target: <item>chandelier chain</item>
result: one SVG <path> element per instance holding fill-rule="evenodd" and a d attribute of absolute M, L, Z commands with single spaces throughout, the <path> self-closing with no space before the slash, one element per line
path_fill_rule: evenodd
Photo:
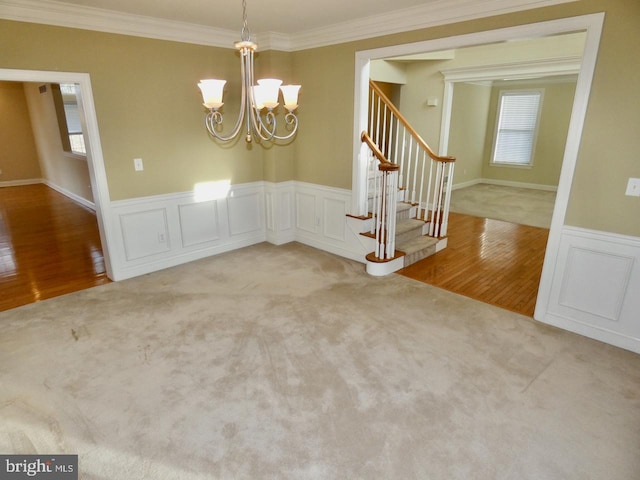
<path fill-rule="evenodd" d="M 242 0 L 243 12 L 243 24 L 241 34 L 241 40 L 244 41 L 249 41 L 251 40 L 251 36 L 248 24 L 246 9 L 246 0 Z"/>

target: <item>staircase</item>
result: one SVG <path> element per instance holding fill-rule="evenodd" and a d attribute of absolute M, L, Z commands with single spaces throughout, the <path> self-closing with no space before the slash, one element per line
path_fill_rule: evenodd
<path fill-rule="evenodd" d="M 368 273 L 377 276 L 389 274 L 425 258 L 445 248 L 447 243 L 446 234 L 455 158 L 437 155 L 415 131 L 395 107 L 374 83 L 370 81 L 371 101 L 369 112 L 369 132 L 361 132 L 362 146 L 360 160 L 368 165 L 366 212 L 361 212 L 361 219 L 369 222 L 369 231 L 362 234 L 374 240 L 373 251 L 366 256 Z"/>
<path fill-rule="evenodd" d="M 429 223 L 422 219 L 417 218 L 417 207 L 406 202 L 397 202 L 395 219 L 396 223 L 395 234 L 395 249 L 393 258 L 386 260 L 382 260 L 377 257 L 374 251 L 366 256 L 368 273 L 375 276 L 382 276 L 406 267 L 434 254 L 447 247 L 447 237 L 437 238 L 428 235 Z M 360 234 L 371 239 L 371 249 L 375 248 L 375 234 L 368 231 Z M 371 218 L 366 219 L 372 222 Z"/>

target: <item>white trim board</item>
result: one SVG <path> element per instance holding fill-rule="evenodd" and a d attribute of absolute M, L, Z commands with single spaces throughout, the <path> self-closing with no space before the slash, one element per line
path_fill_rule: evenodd
<path fill-rule="evenodd" d="M 41 183 L 46 185 L 61 194 L 69 198 L 75 202 L 95 212 L 95 204 L 92 202 L 70 191 L 47 180 L 43 179 Z"/>
<path fill-rule="evenodd" d="M 28 179 L 16 180 L 4 181 L 0 181 L 0 188 L 6 187 L 21 186 L 31 185 L 43 183 L 43 179 L 38 178 L 36 179 Z"/>

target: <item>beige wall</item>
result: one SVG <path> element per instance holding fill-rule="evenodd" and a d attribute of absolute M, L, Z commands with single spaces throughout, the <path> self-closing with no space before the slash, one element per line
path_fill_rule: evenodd
<path fill-rule="evenodd" d="M 0 68 L 82 72 L 90 73 L 111 200 L 115 200 L 191 190 L 195 183 L 228 179 L 235 184 L 263 180 L 263 149 L 257 145 L 247 146 L 243 139 L 232 145 L 218 146 L 208 135 L 203 125 L 204 109 L 197 84 L 200 79 L 213 77 L 228 78 L 228 97 L 224 108 L 227 124 L 233 124 L 239 99 L 239 61 L 236 51 L 157 40 L 0 20 Z M 143 158 L 145 171 L 134 172 L 132 159 L 137 157 Z"/>
<path fill-rule="evenodd" d="M 92 203 L 93 199 L 90 182 L 89 172 L 86 158 L 64 152 L 59 130 L 57 117 L 50 84 L 45 84 L 46 90 L 43 94 L 39 90 L 41 84 L 33 83 L 24 83 L 24 90 L 30 115 L 32 120 L 34 136 L 42 173 L 42 178 L 46 180 L 51 184 L 80 197 Z"/>
<path fill-rule="evenodd" d="M 451 116 L 450 134 L 448 150 L 456 156 L 456 163 L 454 175 L 454 185 L 480 179 L 483 177 L 483 167 L 485 155 L 485 140 L 488 127 L 488 122 L 492 89 L 490 85 L 480 85 L 469 83 L 459 83 L 454 86 L 454 92 Z"/>
<path fill-rule="evenodd" d="M 32 128 L 22 83 L 14 82 L 0 82 L 0 182 L 7 182 L 23 180 L 33 180 L 41 178 L 41 172 L 35 143 L 32 132 Z"/>
<path fill-rule="evenodd" d="M 559 83 L 552 81 L 536 82 L 510 82 L 501 86 L 495 86 L 492 90 L 484 148 L 482 177 L 488 179 L 503 180 L 547 186 L 557 186 L 559 179 L 565 148 L 576 85 L 575 81 L 563 81 Z M 495 133 L 499 92 L 503 90 L 517 90 L 519 89 L 542 89 L 544 93 L 537 137 L 531 167 L 521 167 L 495 166 L 490 163 Z"/>
<path fill-rule="evenodd" d="M 261 147 L 248 148 L 242 143 L 232 147 L 217 147 L 202 129 L 202 113 L 195 84 L 200 79 L 214 75 L 237 80 L 238 70 L 236 53 L 232 50 L 14 22 L 2 21 L 0 25 L 0 67 L 9 68 L 90 72 L 111 196 L 118 199 L 188 190 L 197 182 L 226 179 L 239 183 L 270 178 L 281 179 L 278 172 L 264 172 L 265 156 Z M 566 221 L 572 225 L 640 236 L 640 201 L 623 195 L 627 178 L 640 175 L 637 153 L 640 149 L 640 137 L 636 133 L 640 112 L 629 99 L 636 99 L 640 73 L 638 58 L 630 53 L 630 45 L 640 45 L 640 2 L 628 0 L 582 0 L 566 4 L 343 44 L 285 54 L 278 60 L 291 61 L 291 74 L 303 85 L 300 110 L 301 130 L 291 149 L 293 179 L 336 187 L 351 188 L 354 85 L 354 60 L 356 51 L 605 11 L 606 18 L 595 77 Z M 145 171 L 135 174 L 131 159 L 140 156 L 145 159 Z M 239 89 L 232 82 L 230 89 Z"/>

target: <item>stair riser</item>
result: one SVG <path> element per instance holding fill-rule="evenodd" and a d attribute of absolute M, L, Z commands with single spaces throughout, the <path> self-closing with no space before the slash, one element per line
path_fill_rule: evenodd
<path fill-rule="evenodd" d="M 415 263 L 436 253 L 436 244 L 427 248 L 420 250 L 409 255 L 404 255 L 404 268 Z"/>
<path fill-rule="evenodd" d="M 424 234 L 422 232 L 424 227 L 418 227 L 396 235 L 396 245 L 399 245 L 422 235 Z"/>

